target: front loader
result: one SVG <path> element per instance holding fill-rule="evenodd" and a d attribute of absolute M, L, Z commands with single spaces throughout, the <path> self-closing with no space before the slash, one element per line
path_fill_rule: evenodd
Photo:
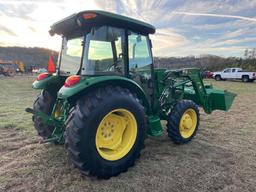
<path fill-rule="evenodd" d="M 170 70 L 159 68 L 154 68 L 152 53 L 152 44 L 148 34 L 155 34 L 155 29 L 152 25 L 130 18 L 102 11 L 85 11 L 72 15 L 52 25 L 49 34 L 62 36 L 62 45 L 59 55 L 57 71 L 55 74 L 44 73 L 39 75 L 33 84 L 34 89 L 43 90 L 34 103 L 33 108 L 27 108 L 26 111 L 32 113 L 34 125 L 39 135 L 43 137 L 44 142 L 52 142 L 58 144 L 64 143 L 71 160 L 78 169 L 84 174 L 94 175 L 100 178 L 108 178 L 125 171 L 134 164 L 135 160 L 140 156 L 140 152 L 144 147 L 144 141 L 147 135 L 158 137 L 163 133 L 162 120 L 167 121 L 167 131 L 170 138 L 177 144 L 183 144 L 189 142 L 195 135 L 198 129 L 200 120 L 199 107 L 209 114 L 214 110 L 222 110 L 226 111 L 231 107 L 235 94 L 222 90 L 215 89 L 210 85 L 204 85 L 198 69 L 193 68 Z"/>

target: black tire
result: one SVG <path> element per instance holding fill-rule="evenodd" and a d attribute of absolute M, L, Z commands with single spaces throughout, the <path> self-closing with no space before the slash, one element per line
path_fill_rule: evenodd
<path fill-rule="evenodd" d="M 53 111 L 54 104 L 56 100 L 56 96 L 51 95 L 47 90 L 43 90 L 39 95 L 35 101 L 33 105 L 33 107 L 34 111 L 38 112 L 40 111 L 48 115 L 51 115 L 52 109 Z M 39 136 L 40 136 L 44 139 L 46 139 L 50 137 L 54 129 L 54 126 L 50 126 L 43 123 L 42 118 L 34 115 L 32 117 L 33 123 L 34 121 L 34 126 L 37 131 Z"/>
<path fill-rule="evenodd" d="M 248 75 L 244 75 L 243 77 L 242 75 L 242 81 L 245 82 L 249 82 L 250 80 Z"/>
<path fill-rule="evenodd" d="M 217 81 L 223 80 L 222 79 L 220 75 L 216 75 L 215 78 L 216 82 Z"/>
<path fill-rule="evenodd" d="M 68 151 L 69 156 L 74 165 L 80 170 L 82 174 L 91 175 L 106 179 L 112 176 L 115 176 L 126 171 L 129 167 L 133 166 L 136 159 L 140 156 L 140 152 L 144 147 L 144 142 L 146 134 L 147 120 L 144 108 L 137 97 L 128 90 L 118 87 L 110 87 L 98 88 L 92 91 L 78 100 L 77 103 L 66 122 L 65 145 Z M 136 119 L 137 127 L 137 133 L 135 141 L 132 147 L 126 155 L 119 159 L 111 161 L 104 158 L 100 155 L 96 147 L 96 132 L 101 121 L 109 112 L 118 108 L 122 108 L 132 113 Z"/>
<path fill-rule="evenodd" d="M 189 100 L 181 100 L 175 105 L 171 111 L 168 116 L 167 124 L 167 128 L 168 136 L 177 144 L 183 144 L 188 142 L 191 141 L 196 134 L 199 126 L 200 118 L 199 110 L 196 104 L 193 102 Z M 181 133 L 180 128 L 180 124 L 183 114 L 189 109 L 193 110 L 196 114 L 196 125 L 193 134 L 187 138 L 184 138 Z"/>
<path fill-rule="evenodd" d="M 7 76 L 8 76 L 12 77 L 15 76 L 16 73 L 15 69 L 11 68 L 13 69 L 9 69 L 7 72 Z"/>

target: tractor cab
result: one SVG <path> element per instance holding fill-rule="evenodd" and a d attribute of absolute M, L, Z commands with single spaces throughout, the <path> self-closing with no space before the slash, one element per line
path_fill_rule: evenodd
<path fill-rule="evenodd" d="M 131 76 L 141 69 L 150 69 L 150 65 L 152 64 L 152 59 L 150 46 L 150 41 L 148 36 L 128 31 L 128 40 L 126 44 L 125 30 L 109 26 L 94 27 L 87 33 L 81 36 L 71 38 L 63 36 L 63 40 L 59 63 L 59 75 L 86 75 L 91 76 L 106 75 Z"/>
<path fill-rule="evenodd" d="M 59 22 L 51 26 L 51 30 L 48 32 L 52 35 L 57 34 L 62 36 L 62 45 L 58 61 L 58 70 L 57 74 L 61 76 L 79 75 L 92 77 L 99 76 L 122 76 L 134 80 L 141 86 L 146 89 L 149 87 L 148 80 L 152 78 L 152 71 L 151 71 L 153 62 L 151 48 L 151 42 L 148 35 L 155 33 L 155 28 L 149 24 L 126 17 L 113 14 L 102 11 L 84 11 L 66 18 Z"/>

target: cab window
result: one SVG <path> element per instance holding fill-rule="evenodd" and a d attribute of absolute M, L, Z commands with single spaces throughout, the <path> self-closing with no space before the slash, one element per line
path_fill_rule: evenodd
<path fill-rule="evenodd" d="M 123 53 L 125 42 L 124 34 L 124 30 L 122 29 L 106 26 L 92 28 L 91 32 L 86 35 L 83 63 L 82 72 L 83 75 L 124 75 L 124 62 Z"/>
<path fill-rule="evenodd" d="M 77 74 L 79 70 L 81 62 L 82 53 L 83 43 L 83 37 L 79 37 L 71 39 L 64 38 L 63 41 L 62 49 L 61 54 L 61 62 L 59 72 L 60 70 L 60 74 L 64 75 L 68 75 Z"/>
<path fill-rule="evenodd" d="M 149 45 L 148 38 L 149 37 L 145 36 L 131 32 L 130 33 L 129 37 L 128 35 L 129 53 L 129 67 L 130 71 L 137 71 L 141 69 L 150 69 L 150 65 L 152 64 L 152 59 L 150 50 Z"/>
<path fill-rule="evenodd" d="M 225 72 L 223 73 L 230 73 L 231 71 L 231 69 L 227 69 L 223 71 Z"/>
<path fill-rule="evenodd" d="M 128 53 L 129 61 L 129 78 L 133 79 L 136 82 L 142 87 L 146 94 L 148 99 L 152 99 L 150 97 L 153 93 L 153 86 L 152 82 L 151 67 L 153 63 L 152 58 L 150 47 L 149 40 L 148 36 L 141 35 L 136 33 L 130 32 L 128 36 L 128 49 L 129 55 Z"/>

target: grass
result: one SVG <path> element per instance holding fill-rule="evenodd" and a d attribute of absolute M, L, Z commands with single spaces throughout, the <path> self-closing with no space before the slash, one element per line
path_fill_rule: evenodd
<path fill-rule="evenodd" d="M 67 157 L 63 146 L 57 146 L 50 144 L 39 144 L 39 140 L 33 127 L 30 114 L 25 113 L 24 109 L 31 106 L 39 91 L 31 90 L 31 84 L 34 78 L 26 77 L 4 78 L 0 76 L 0 191 L 123 191 L 236 191 L 256 191 L 256 149 L 256 120 L 255 116 L 256 102 L 256 83 L 226 82 L 208 81 L 216 87 L 227 89 L 238 94 L 230 111 L 226 112 L 216 111 L 210 115 L 206 115 L 201 111 L 201 123 L 199 132 L 193 141 L 186 145 L 174 145 L 165 133 L 162 137 L 156 139 L 150 138 L 146 140 L 146 147 L 137 163 L 125 173 L 107 180 L 98 180 L 93 177 L 81 176 L 78 170 L 74 169 Z"/>
<path fill-rule="evenodd" d="M 32 77 L 22 77 L 8 78 L 0 77 L 0 88 L 1 92 L 0 97 L 0 127 L 10 128 L 11 127 L 17 127 L 24 130 L 28 131 L 28 133 L 32 132 L 33 128 L 32 129 L 31 115 L 24 112 L 26 107 L 31 107 L 34 99 L 39 92 L 34 90 L 33 91 L 31 87 L 32 81 L 36 78 Z"/>

